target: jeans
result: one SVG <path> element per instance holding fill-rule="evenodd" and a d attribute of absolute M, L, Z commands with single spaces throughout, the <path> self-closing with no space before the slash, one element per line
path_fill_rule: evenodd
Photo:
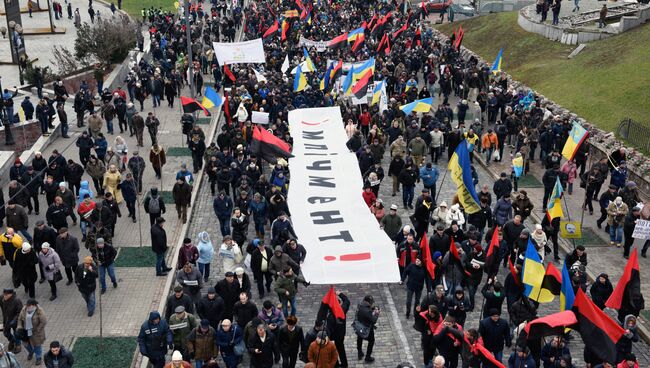
<path fill-rule="evenodd" d="M 113 122 L 112 120 L 106 120 L 107 130 L 107 131 L 109 134 L 113 134 L 114 133 Z"/>
<path fill-rule="evenodd" d="M 623 230 L 622 226 L 618 225 L 614 224 L 616 225 L 611 225 L 609 231 L 610 237 L 610 241 L 616 243 L 620 243 L 622 242 L 623 234 Z"/>
<path fill-rule="evenodd" d="M 220 229 L 222 236 L 230 235 L 230 216 L 226 217 L 220 217 L 218 218 L 220 226 Z"/>
<path fill-rule="evenodd" d="M 9 124 L 11 124 L 15 121 L 13 121 L 14 117 L 14 107 L 12 106 L 10 107 L 6 107 L 7 117 Z M 41 120 L 43 119 L 38 119 Z M 41 126 L 42 128 L 42 125 Z"/>
<path fill-rule="evenodd" d="M 42 358 L 42 345 L 34 346 L 33 346 L 29 343 L 24 343 L 24 345 L 27 350 L 30 354 L 34 354 L 37 360 L 43 359 Z"/>
<path fill-rule="evenodd" d="M 403 201 L 404 206 L 406 207 L 407 205 L 412 206 L 412 204 L 414 196 L 414 186 L 407 186 L 403 185 L 403 189 L 402 193 Z"/>
<path fill-rule="evenodd" d="M 203 276 L 204 280 L 207 281 L 209 277 L 210 273 L 210 263 L 202 263 L 198 262 L 198 265 L 199 271 Z"/>
<path fill-rule="evenodd" d="M 296 306 L 296 300 L 295 295 L 289 299 L 285 296 L 284 295 L 282 299 L 281 297 L 282 310 L 284 314 L 285 318 L 287 316 L 295 316 L 296 314 L 296 309 L 295 304 Z M 291 304 L 291 314 L 288 314 L 288 305 L 289 301 Z"/>
<path fill-rule="evenodd" d="M 263 235 L 264 233 L 265 219 L 255 219 L 255 231 L 258 232 Z"/>
<path fill-rule="evenodd" d="M 20 235 L 30 243 L 33 243 L 33 240 L 31 236 L 28 231 L 24 230 L 19 230 Z"/>
<path fill-rule="evenodd" d="M 85 300 L 87 308 L 89 314 L 94 313 L 95 307 L 95 291 L 88 293 L 81 293 L 83 299 Z"/>
<path fill-rule="evenodd" d="M 117 282 L 115 274 L 115 268 L 114 263 L 111 263 L 111 264 L 107 266 L 103 265 L 99 265 L 99 275 L 101 288 L 102 290 L 106 290 L 106 271 L 108 271 L 108 274 L 113 284 L 117 284 Z"/>
<path fill-rule="evenodd" d="M 44 134 L 48 133 L 48 121 L 47 117 L 41 117 L 37 120 L 39 120 L 41 131 L 42 129 L 42 134 Z"/>
<path fill-rule="evenodd" d="M 484 150 L 486 154 L 486 164 L 489 164 L 491 160 L 493 152 L 494 152 L 494 148 L 490 147 L 485 149 Z"/>
<path fill-rule="evenodd" d="M 161 253 L 156 253 L 156 274 L 158 275 L 163 273 L 167 267 L 165 263 L 165 253 L 163 252 Z"/>
<path fill-rule="evenodd" d="M 80 220 L 80 226 L 81 232 L 84 238 L 87 234 L 88 223 L 86 221 Z"/>
<path fill-rule="evenodd" d="M 67 137 L 68 135 L 69 127 L 67 121 L 67 120 L 65 121 L 61 121 L 61 133 L 63 137 Z"/>
<path fill-rule="evenodd" d="M 156 107 L 160 106 L 160 95 L 154 94 L 152 94 L 153 103 L 153 107 Z"/>

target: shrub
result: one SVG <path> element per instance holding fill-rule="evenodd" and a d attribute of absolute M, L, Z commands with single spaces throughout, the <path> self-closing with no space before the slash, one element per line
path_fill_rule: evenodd
<path fill-rule="evenodd" d="M 139 30 L 137 25 L 126 16 L 121 16 L 115 19 L 103 20 L 92 25 L 84 23 L 78 28 L 74 49 L 74 56 L 81 61 L 82 65 L 89 65 L 95 61 L 106 67 L 111 64 L 120 62 L 127 57 L 128 53 L 136 44 L 136 34 Z"/>

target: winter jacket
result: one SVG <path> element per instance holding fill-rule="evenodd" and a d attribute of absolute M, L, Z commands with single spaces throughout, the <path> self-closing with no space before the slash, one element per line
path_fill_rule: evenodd
<path fill-rule="evenodd" d="M 137 338 L 140 352 L 142 355 L 150 358 L 163 359 L 168 350 L 168 346 L 171 346 L 173 342 L 172 333 L 166 321 L 161 318 L 160 314 L 156 310 L 149 313 L 149 319 L 142 324 L 139 334 Z M 158 319 L 158 323 L 153 322 Z"/>
<path fill-rule="evenodd" d="M 243 339 L 243 329 L 236 323 L 232 323 L 231 327 L 229 331 L 225 331 L 220 325 L 217 330 L 216 339 L 216 343 L 220 350 L 223 357 L 224 353 L 227 356 L 233 356 L 233 352 L 234 346 L 240 343 Z"/>
<path fill-rule="evenodd" d="M 280 301 L 291 300 L 297 294 L 298 290 L 296 284 L 300 282 L 305 283 L 305 279 L 300 276 L 295 275 L 292 277 L 285 277 L 284 275 L 279 277 L 275 282 L 274 286 L 274 290 L 278 295 Z M 290 293 L 287 297 L 286 292 Z"/>
<path fill-rule="evenodd" d="M 76 267 L 79 263 L 79 243 L 77 238 L 68 233 L 66 238 L 59 236 L 56 241 L 55 249 L 61 260 L 63 266 L 68 267 Z"/>
<path fill-rule="evenodd" d="M 200 326 L 193 329 L 192 330 L 187 337 L 187 350 L 190 354 L 194 353 L 194 359 L 204 361 L 210 360 L 211 357 L 216 357 L 218 352 L 216 342 L 216 332 L 213 327 L 209 326 L 205 332 Z"/>
<path fill-rule="evenodd" d="M 191 331 L 197 327 L 199 323 L 194 315 L 186 311 L 183 317 L 179 318 L 177 314 L 172 314 L 168 320 L 169 322 L 169 327 L 172 332 L 174 345 L 185 348 L 187 346 L 188 336 Z"/>
<path fill-rule="evenodd" d="M 326 341 L 319 345 L 317 341 L 312 342 L 309 347 L 308 352 L 308 361 L 311 363 L 315 363 L 317 367 L 328 368 L 334 368 L 337 362 L 339 354 L 338 353 L 335 344 L 327 339 Z"/>
<path fill-rule="evenodd" d="M 196 247 L 198 250 L 199 256 L 197 261 L 202 264 L 210 264 L 214 256 L 214 249 L 207 232 L 200 232 L 199 235 L 199 240 Z"/>
<path fill-rule="evenodd" d="M 607 274 L 600 274 L 597 279 L 592 285 L 590 289 L 590 294 L 594 303 L 598 306 L 601 310 L 605 308 L 605 303 L 613 291 L 613 287 L 609 279 Z M 598 279 L 601 277 L 605 277 L 605 283 L 601 283 Z"/>
<path fill-rule="evenodd" d="M 176 183 L 173 187 L 172 193 L 173 195 L 174 201 L 177 205 L 186 206 L 191 203 L 191 197 L 192 189 L 190 185 L 186 183 Z"/>
<path fill-rule="evenodd" d="M 151 228 L 151 244 L 153 252 L 158 253 L 162 253 L 166 252 L 167 248 L 167 241 L 166 232 L 164 228 L 157 224 L 154 224 Z"/>
<path fill-rule="evenodd" d="M 190 295 L 196 303 L 199 301 L 201 288 L 203 285 L 203 278 L 197 267 L 192 267 L 191 271 L 188 274 L 184 269 L 180 269 L 177 273 L 176 278 L 176 282 L 182 286 L 184 294 Z"/>
<path fill-rule="evenodd" d="M 262 309 L 258 314 L 258 318 L 268 325 L 275 324 L 280 329 L 285 323 L 285 318 L 282 311 L 274 306 L 272 306 L 271 313 L 269 314 L 266 313 L 266 310 Z"/>
<path fill-rule="evenodd" d="M 29 338 L 29 343 L 33 346 L 38 346 L 44 344 L 45 340 L 46 340 L 45 329 L 47 323 L 47 319 L 43 310 L 39 305 L 36 309 L 32 317 L 32 334 Z M 26 311 L 27 306 L 24 306 L 21 311 L 18 318 L 17 328 L 21 329 L 25 329 L 26 323 L 27 309 Z"/>
<path fill-rule="evenodd" d="M 77 205 L 81 203 L 83 201 L 85 194 L 89 195 L 91 199 L 94 198 L 94 194 L 92 190 L 89 188 L 89 184 L 88 181 L 84 180 L 85 181 L 81 181 L 77 203 Z"/>
<path fill-rule="evenodd" d="M 201 298 L 201 299 L 197 305 L 197 313 L 201 319 L 206 319 L 210 322 L 210 326 L 214 328 L 218 327 L 220 322 L 222 319 L 222 315 L 224 308 L 224 300 L 218 295 L 211 299 L 206 295 Z"/>
<path fill-rule="evenodd" d="M 497 180 L 496 180 L 493 186 L 493 191 L 495 194 L 497 200 L 502 198 L 505 194 L 510 194 L 512 191 L 512 185 L 509 179 L 499 179 Z"/>
<path fill-rule="evenodd" d="M 537 368 L 534 360 L 531 354 L 529 354 L 522 358 L 517 355 L 519 354 L 511 354 L 508 360 L 508 368 Z"/>
<path fill-rule="evenodd" d="M 44 252 L 39 252 L 38 257 L 42 267 L 44 271 L 44 275 L 46 280 L 51 281 L 54 279 L 54 274 L 58 271 L 60 271 L 60 268 L 63 267 L 59 256 L 53 248 L 49 248 L 47 254 L 42 253 Z"/>
<path fill-rule="evenodd" d="M 36 270 L 38 263 L 38 258 L 34 250 L 25 253 L 21 250 L 15 253 L 14 264 L 14 271 L 23 285 L 33 284 L 37 281 L 38 275 Z"/>
<path fill-rule="evenodd" d="M 0 298 L 0 308 L 2 312 L 3 320 L 3 326 L 8 326 L 4 328 L 16 327 L 19 315 L 23 307 L 22 302 L 14 292 L 13 295 L 6 300 L 4 298 Z"/>
<path fill-rule="evenodd" d="M 513 217 L 512 210 L 512 203 L 504 198 L 500 198 L 497 202 L 493 211 L 494 216 L 497 224 L 502 226 L 509 220 Z"/>
<path fill-rule="evenodd" d="M 117 253 L 116 249 L 112 245 L 108 244 L 104 244 L 103 248 L 95 247 L 91 248 L 90 250 L 93 257 L 99 266 L 103 266 L 107 267 L 114 263 Z"/>
<path fill-rule="evenodd" d="M 79 264 L 76 269 L 75 274 L 75 282 L 79 290 L 83 294 L 87 294 L 94 293 L 97 284 L 96 280 L 98 277 L 97 266 L 92 263 L 92 270 L 86 269 L 85 264 Z"/>
<path fill-rule="evenodd" d="M 396 214 L 397 215 L 392 215 L 388 214 L 383 217 L 380 222 L 381 225 L 386 234 L 394 241 L 395 237 L 400 231 L 402 227 L 402 220 L 400 216 Z"/>
<path fill-rule="evenodd" d="M 427 271 L 423 265 L 419 266 L 414 263 L 412 263 L 406 267 L 402 276 L 401 281 L 407 280 L 406 287 L 407 285 L 408 290 L 415 291 L 421 291 L 424 285 L 425 280 L 427 277 Z"/>
<path fill-rule="evenodd" d="M 16 231 L 23 231 L 28 230 L 29 225 L 29 221 L 27 213 L 24 208 L 24 207 L 18 204 L 15 204 L 13 209 L 7 206 L 5 209 L 6 213 L 6 221 L 7 227 L 12 227 Z"/>
<path fill-rule="evenodd" d="M 553 340 L 551 340 L 542 347 L 541 352 L 541 360 L 544 368 L 553 368 L 560 367 L 560 358 L 564 356 L 570 356 L 570 351 L 568 347 L 564 343 L 559 347 L 553 345 Z M 553 361 L 550 359 L 553 358 Z"/>
<path fill-rule="evenodd" d="M 74 358 L 71 352 L 67 350 L 64 346 L 60 346 L 59 355 L 54 355 L 50 350 L 44 355 L 43 360 L 46 368 L 72 368 L 74 362 Z"/>
<path fill-rule="evenodd" d="M 234 321 L 241 325 L 247 325 L 251 320 L 257 316 L 259 312 L 257 307 L 252 301 L 248 301 L 245 303 L 241 303 L 241 301 L 237 301 L 234 305 L 233 310 L 233 317 Z"/>
<path fill-rule="evenodd" d="M 194 304 L 190 296 L 184 293 L 178 298 L 177 298 L 175 294 L 172 294 L 167 297 L 167 305 L 165 311 L 165 318 L 168 322 L 173 313 L 178 306 L 184 306 L 186 313 L 194 313 Z"/>
<path fill-rule="evenodd" d="M 264 342 L 255 332 L 249 339 L 247 345 L 250 356 L 250 362 L 251 368 L 265 368 L 272 367 L 274 362 L 274 352 L 276 344 L 276 340 L 274 335 L 267 331 Z"/>
<path fill-rule="evenodd" d="M 509 348 L 511 345 L 512 335 L 508 323 L 505 319 L 499 318 L 495 323 L 490 316 L 481 320 L 479 324 L 479 333 L 483 340 L 483 343 L 486 348 L 493 353 L 503 351 L 504 345 Z"/>
<path fill-rule="evenodd" d="M 224 199 L 217 195 L 213 201 L 213 207 L 215 214 L 218 218 L 230 218 L 233 208 L 233 203 L 229 196 L 224 196 Z"/>

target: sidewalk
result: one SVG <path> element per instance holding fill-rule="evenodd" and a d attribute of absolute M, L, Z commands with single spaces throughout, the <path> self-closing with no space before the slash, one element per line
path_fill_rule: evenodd
<path fill-rule="evenodd" d="M 123 203 L 119 206 L 123 216 L 117 222 L 113 244 L 118 250 L 116 273 L 119 285 L 117 289 L 111 288 L 109 279 L 107 292 L 101 297 L 97 289 L 97 309 L 94 317 L 87 317 L 85 305 L 75 285 L 65 286 L 65 279 L 57 284 L 58 297 L 54 302 L 49 301 L 50 292 L 48 283 L 36 284 L 36 297 L 48 319 L 45 350 L 51 340 L 58 340 L 67 346 L 73 345 L 75 338 L 82 336 L 99 336 L 99 315 L 100 299 L 103 315 L 103 336 L 137 336 L 140 326 L 151 310 L 157 309 L 161 299 L 168 296 L 163 287 L 167 278 L 155 276 L 155 258 L 150 249 L 150 231 L 149 218 L 140 204 L 137 209 L 138 222 L 134 224 L 128 216 L 127 206 Z M 181 147 L 184 142 L 180 121 L 181 114 L 180 103 L 177 97 L 173 110 L 163 103 L 163 107 L 153 109 L 151 99 L 145 100 L 144 118 L 149 111 L 154 111 L 160 120 L 158 139 L 167 152 L 167 162 L 163 169 L 162 180 L 156 179 L 149 160 L 150 138 L 145 128 L 144 147 L 136 147 L 135 137 L 129 137 L 129 133 L 120 134 L 118 124 L 114 121 L 115 135 L 108 135 L 105 126 L 102 130 L 109 143 L 113 147 L 115 136 L 120 135 L 126 140 L 130 158 L 137 149 L 147 164 L 143 178 L 143 192 L 140 202 L 152 186 L 162 188 L 162 195 L 170 198 L 175 176 L 182 163 L 187 163 L 191 169 L 191 159 Z M 77 128 L 71 103 L 66 103 L 66 109 L 70 122 L 70 139 L 58 138 L 42 155 L 47 159 L 55 148 L 65 157 L 79 162 L 78 150 L 75 143 L 83 128 Z M 166 201 L 166 228 L 169 246 L 171 250 L 180 240 L 182 223 L 177 218 L 173 202 Z M 37 220 L 45 219 L 46 203 L 43 194 L 39 197 L 41 209 L 39 217 L 34 214 L 29 216 L 30 235 Z M 11 274 L 9 266 L 0 268 L 0 285 L 11 286 Z M 81 230 L 69 221 L 70 233 L 81 241 Z M 22 288 L 17 288 L 17 296 L 24 302 L 28 299 Z M 90 254 L 81 243 L 80 260 Z M 96 195 L 90 176 L 84 174 L 83 180 L 88 180 L 92 189 Z M 27 364 L 25 353 L 18 356 L 22 364 Z M 200 126 L 207 132 L 209 127 L 203 119 Z M 170 251 L 167 255 L 169 263 L 174 253 Z M 186 87 L 183 94 L 190 94 Z M 123 268 L 120 264 L 129 265 Z"/>

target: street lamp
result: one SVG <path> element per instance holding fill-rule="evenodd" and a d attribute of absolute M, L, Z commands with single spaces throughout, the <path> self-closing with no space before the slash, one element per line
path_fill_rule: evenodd
<path fill-rule="evenodd" d="M 4 90 L 2 89 L 1 78 L 2 78 L 0 75 L 0 120 L 2 124 L 5 128 L 5 145 L 11 145 L 15 144 L 15 142 L 11 130 L 7 113 L 5 106 L 4 97 Z"/>
<path fill-rule="evenodd" d="M 23 72 L 26 67 L 27 57 L 25 50 L 23 34 L 23 29 L 21 25 L 13 21 L 9 21 L 9 31 L 11 43 L 12 51 L 19 68 L 19 76 L 20 84 L 23 85 L 24 83 L 24 77 Z"/>

